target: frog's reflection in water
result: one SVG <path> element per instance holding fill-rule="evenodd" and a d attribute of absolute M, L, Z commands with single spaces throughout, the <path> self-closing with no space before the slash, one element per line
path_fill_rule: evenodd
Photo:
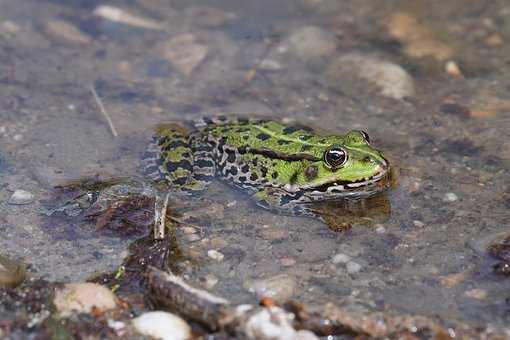
<path fill-rule="evenodd" d="M 354 200 L 347 200 L 323 202 L 314 205 L 314 209 L 322 218 L 331 230 L 336 231 L 343 231 L 348 229 L 355 225 L 373 226 L 377 224 L 385 222 L 389 219 L 391 212 L 391 206 L 390 201 L 386 193 L 383 193 L 366 199 Z"/>

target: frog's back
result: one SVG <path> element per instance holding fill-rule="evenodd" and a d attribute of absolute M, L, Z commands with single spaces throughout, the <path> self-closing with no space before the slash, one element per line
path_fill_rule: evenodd
<path fill-rule="evenodd" d="M 226 119 L 221 117 L 218 119 L 204 119 L 204 127 L 202 133 L 210 139 L 233 148 L 240 149 L 247 147 L 263 150 L 271 150 L 275 152 L 289 154 L 297 154 L 305 152 L 320 157 L 324 148 L 330 145 L 332 141 L 331 136 L 320 135 L 311 128 L 307 126 L 295 124 L 293 125 L 287 125 L 277 121 L 261 119 Z M 342 141 L 340 136 L 338 142 Z"/>

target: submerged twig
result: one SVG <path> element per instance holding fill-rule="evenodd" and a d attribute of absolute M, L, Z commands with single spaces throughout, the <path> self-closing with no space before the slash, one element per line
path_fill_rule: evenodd
<path fill-rule="evenodd" d="M 152 267 L 149 271 L 148 277 L 149 295 L 151 299 L 159 308 L 168 309 L 201 324 L 211 331 L 225 331 L 236 338 L 255 339 L 302 339 L 315 340 L 319 339 L 312 333 L 305 330 L 296 330 L 293 326 L 294 315 L 277 306 L 264 307 L 249 305 L 234 305 L 227 300 L 203 290 L 191 286 L 182 279 L 169 272 L 165 272 Z"/>
<path fill-rule="evenodd" d="M 154 222 L 154 239 L 165 239 L 166 221 L 166 214 L 168 207 L 170 193 L 165 193 L 164 200 L 160 193 L 156 193 L 155 201 Z"/>
<path fill-rule="evenodd" d="M 113 122 L 110 116 L 106 110 L 93 85 L 92 86 L 91 84 L 90 89 L 97 104 L 101 112 L 105 118 L 109 126 L 111 132 L 114 137 L 115 137 L 119 136 L 113 124 Z"/>

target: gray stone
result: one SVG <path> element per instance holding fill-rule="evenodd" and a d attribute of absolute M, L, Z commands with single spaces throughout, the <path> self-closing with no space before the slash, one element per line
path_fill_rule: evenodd
<path fill-rule="evenodd" d="M 340 57 L 334 60 L 329 67 L 327 72 L 329 77 L 334 81 L 338 79 L 359 79 L 377 88 L 382 96 L 398 99 L 403 99 L 407 97 L 411 97 L 415 95 L 414 81 L 410 75 L 399 65 L 371 56 L 364 55 L 356 53 L 352 53 Z"/>
<path fill-rule="evenodd" d="M 321 57 L 326 57 L 332 55 L 336 49 L 337 46 L 335 37 L 330 33 L 321 29 L 321 28 L 314 26 L 306 26 L 296 31 L 289 37 L 287 42 L 290 52 L 296 55 L 301 59 L 306 60 Z"/>
<path fill-rule="evenodd" d="M 34 195 L 30 192 L 24 190 L 18 189 L 12 194 L 8 201 L 9 204 L 16 205 L 23 205 L 32 203 L 34 199 Z"/>

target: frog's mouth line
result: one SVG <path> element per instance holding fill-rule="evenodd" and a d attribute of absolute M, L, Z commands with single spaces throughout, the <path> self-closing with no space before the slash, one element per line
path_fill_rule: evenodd
<path fill-rule="evenodd" d="M 325 193 L 330 193 L 333 195 L 338 194 L 339 196 L 344 195 L 349 195 L 349 193 L 356 192 L 356 193 L 365 191 L 369 192 L 380 191 L 384 190 L 389 182 L 390 171 L 388 167 L 381 167 L 381 170 L 373 176 L 354 181 L 340 181 L 325 183 L 315 187 L 309 187 L 312 191 L 308 194 L 311 196 L 322 195 Z M 381 186 L 380 183 L 384 183 Z"/>

